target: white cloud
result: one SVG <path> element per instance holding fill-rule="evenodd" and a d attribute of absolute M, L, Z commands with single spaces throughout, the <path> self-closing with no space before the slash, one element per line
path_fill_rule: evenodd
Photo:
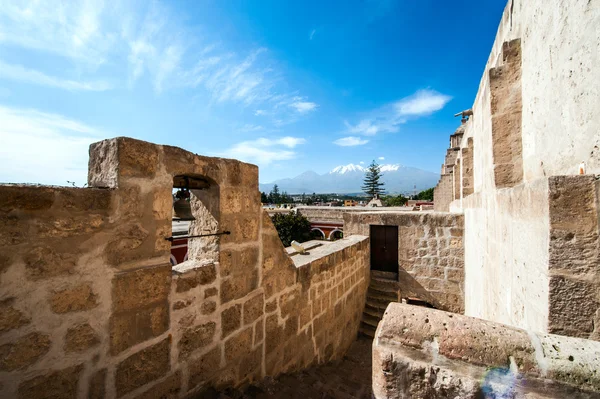
<path fill-rule="evenodd" d="M 399 115 L 410 116 L 419 116 L 428 115 L 441 109 L 451 100 L 450 96 L 442 94 L 432 90 L 419 90 L 413 95 L 399 101 L 394 105 Z"/>
<path fill-rule="evenodd" d="M 260 125 L 248 124 L 246 124 L 237 130 L 240 132 L 247 133 L 251 132 L 255 132 L 260 131 L 264 129 L 264 127 Z"/>
<path fill-rule="evenodd" d="M 254 115 L 257 116 L 264 116 L 268 114 L 267 111 L 260 109 L 259 109 L 255 111 Z"/>
<path fill-rule="evenodd" d="M 87 180 L 88 147 L 92 143 L 100 140 L 108 135 L 75 120 L 68 119 L 60 115 L 40 112 L 36 110 L 11 108 L 0 106 L 0 140 L 2 144 L 0 148 L 0 182 L 18 182 L 66 185 L 66 180 L 75 181 L 79 185 L 83 185 Z"/>
<path fill-rule="evenodd" d="M 313 40 L 313 38 L 316 32 L 316 29 L 314 29 L 310 32 L 309 39 L 309 40 Z"/>
<path fill-rule="evenodd" d="M 356 124 L 352 124 L 346 121 L 344 122 L 347 128 L 348 133 L 353 134 L 358 134 L 366 136 L 371 136 L 381 133 L 393 133 L 398 131 L 400 125 L 406 123 L 409 118 L 416 118 L 428 115 L 440 110 L 451 100 L 450 96 L 439 93 L 433 90 L 426 89 L 418 91 L 414 94 L 382 107 L 376 110 L 369 112 L 368 117 L 362 119 Z"/>
<path fill-rule="evenodd" d="M 385 160 L 385 157 L 381 156 L 382 157 L 378 157 L 378 160 L 383 160 L 381 161 Z"/>
<path fill-rule="evenodd" d="M 306 113 L 315 110 L 318 106 L 317 104 L 313 102 L 303 101 L 296 101 L 288 105 L 293 108 L 298 112 L 301 113 Z"/>
<path fill-rule="evenodd" d="M 289 137 L 290 136 L 276 139 L 261 138 L 254 140 L 241 142 L 226 151 L 225 156 L 231 157 L 237 159 L 262 165 L 268 165 L 275 161 L 289 160 L 297 156 L 296 152 L 289 150 L 307 141 L 303 138 Z"/>
<path fill-rule="evenodd" d="M 232 104 L 255 105 L 268 115 L 284 124 L 295 122 L 300 115 L 315 109 L 316 104 L 305 99 L 296 100 L 298 93 L 289 87 L 276 62 L 267 56 L 268 52 L 265 48 L 251 49 L 243 53 L 232 52 L 226 45 L 211 39 L 210 33 L 199 36 L 198 32 L 202 27 L 190 26 L 184 18 L 173 10 L 169 2 L 107 2 L 103 0 L 88 0 L 69 3 L 47 1 L 19 2 L 0 0 L 0 45 L 11 45 L 32 51 L 39 57 L 49 54 L 61 57 L 74 67 L 65 69 L 77 71 L 82 76 L 88 76 L 107 64 L 113 71 L 124 70 L 123 76 L 131 89 L 146 77 L 157 94 L 175 88 L 190 88 L 198 91 L 197 98 L 208 98 L 212 104 Z M 13 66 L 5 64 L 3 74 L 12 79 L 72 90 L 105 90 L 110 86 L 103 82 L 83 82 L 76 78 L 57 78 L 36 64 L 33 71 L 31 65 Z M 285 106 L 278 105 L 282 100 Z"/>
<path fill-rule="evenodd" d="M 364 165 L 364 161 L 362 161 L 358 162 L 362 165 Z"/>
<path fill-rule="evenodd" d="M 106 82 L 99 81 L 95 82 L 83 82 L 57 78 L 58 77 L 49 76 L 39 71 L 25 68 L 20 65 L 7 64 L 0 60 L 0 78 L 13 80 L 50 87 L 73 91 L 103 91 L 111 89 L 111 85 Z"/>
<path fill-rule="evenodd" d="M 369 142 L 369 140 L 363 139 L 362 139 L 358 137 L 348 136 L 350 137 L 345 137 L 334 141 L 333 143 L 339 146 L 356 146 L 363 145 Z"/>
<path fill-rule="evenodd" d="M 301 138 L 290 137 L 288 136 L 289 137 L 284 137 L 275 141 L 277 142 L 275 143 L 283 145 L 289 148 L 293 148 L 297 146 L 298 145 L 307 143 L 305 139 Z"/>

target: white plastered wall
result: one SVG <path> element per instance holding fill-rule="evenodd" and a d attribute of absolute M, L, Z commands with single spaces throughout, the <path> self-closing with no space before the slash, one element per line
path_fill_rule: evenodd
<path fill-rule="evenodd" d="M 549 219 L 547 177 L 554 175 L 576 174 L 581 160 L 586 162 L 588 173 L 600 173 L 600 33 L 600 1 L 535 0 L 515 0 L 507 4 L 473 107 L 474 114 L 467 124 L 462 146 L 466 146 L 468 136 L 474 139 L 474 194 L 452 203 L 450 210 L 465 213 L 465 314 L 543 332 L 547 331 L 548 315 L 548 273 Z M 521 38 L 522 58 L 522 133 L 524 182 L 512 188 L 496 189 L 494 182 L 489 79 L 488 70 L 501 64 L 502 43 Z"/>

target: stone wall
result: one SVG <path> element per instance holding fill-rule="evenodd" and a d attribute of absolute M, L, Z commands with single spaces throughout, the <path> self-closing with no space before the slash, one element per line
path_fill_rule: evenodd
<path fill-rule="evenodd" d="M 301 206 L 296 208 L 297 212 L 298 212 L 307 218 L 312 222 L 322 221 L 323 222 L 343 222 L 345 213 L 353 213 L 369 211 L 380 211 L 387 212 L 391 211 L 402 212 L 408 212 L 413 210 L 409 207 L 384 207 L 380 208 L 354 207 L 339 207 L 317 206 Z"/>
<path fill-rule="evenodd" d="M 600 367 L 600 343 L 583 339 L 537 333 L 479 319 L 421 307 L 392 303 L 388 307 L 378 327 L 373 349 L 373 393 L 376 398 L 426 398 L 433 397 L 470 398 L 496 397 L 509 398 L 595 398 L 600 397 L 600 377 L 597 372 Z"/>
<path fill-rule="evenodd" d="M 437 307 L 459 313 L 464 313 L 464 257 L 463 234 L 463 216 L 459 214 L 450 214 L 423 212 L 400 213 L 386 212 L 366 212 L 344 214 L 344 222 L 346 238 L 356 234 L 365 235 L 369 234 L 370 225 L 389 225 L 398 226 L 398 266 L 400 281 L 400 297 L 405 298 L 413 294 L 421 294 L 412 286 L 415 282 L 436 301 L 432 304 Z M 408 282 L 406 277 L 412 277 Z"/>
<path fill-rule="evenodd" d="M 453 174 L 442 174 L 440 180 L 434 189 L 434 210 L 441 212 L 448 212 L 450 204 L 454 199 L 453 190 Z"/>
<path fill-rule="evenodd" d="M 550 178 L 549 183 L 550 229 L 549 266 L 549 315 L 548 330 L 553 333 L 600 340 L 600 184 L 600 180 L 592 176 L 559 176 Z"/>
<path fill-rule="evenodd" d="M 450 211 L 465 213 L 465 314 L 538 331 L 597 338 L 593 325 L 598 299 L 595 282 L 598 271 L 589 233 L 571 232 L 582 237 L 569 243 L 568 248 L 580 246 L 581 251 L 554 251 L 561 245 L 568 245 L 566 238 L 557 239 L 553 232 L 553 214 L 570 214 L 583 220 L 587 217 L 598 220 L 598 214 L 588 207 L 575 207 L 569 204 L 578 200 L 560 202 L 564 209 L 559 212 L 554 191 L 569 190 L 570 183 L 560 176 L 575 175 L 582 160 L 586 162 L 588 174 L 600 174 L 600 120 L 598 114 L 600 99 L 591 94 L 600 90 L 600 83 L 595 77 L 593 66 L 600 62 L 600 39 L 596 27 L 600 22 L 600 4 L 593 2 L 570 2 L 562 0 L 554 2 L 510 0 L 505 10 L 472 108 L 473 114 L 463 126 L 464 134 L 458 159 L 462 165 L 462 195 L 448 206 Z M 587 194 L 580 198 L 588 198 L 595 190 L 587 183 Z M 472 177 L 467 172 L 467 162 L 472 162 Z M 593 224 L 591 219 L 585 221 L 586 229 Z M 471 142 L 475 151 L 469 151 Z M 465 177 L 471 183 L 465 186 Z M 580 188 L 570 187 L 581 193 Z"/>
<path fill-rule="evenodd" d="M 174 147 L 160 146 L 124 137 L 93 144 L 90 149 L 89 187 L 85 189 L 10 185 L 0 185 L 0 396 L 28 398 L 49 397 L 180 397 L 211 387 L 226 387 L 341 357 L 358 331 L 368 280 L 368 238 L 358 236 L 311 250 L 311 255 L 288 257 L 267 214 L 261 209 L 257 167 L 232 160 L 198 156 Z M 189 260 L 172 269 L 169 261 L 172 209 L 172 190 L 175 176 L 189 176 L 209 188 L 192 190 L 193 233 L 231 232 L 216 238 L 190 240 Z"/>

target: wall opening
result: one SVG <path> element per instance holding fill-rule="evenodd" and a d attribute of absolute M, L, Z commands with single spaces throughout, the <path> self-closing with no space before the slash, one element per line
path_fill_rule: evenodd
<path fill-rule="evenodd" d="M 370 236 L 371 270 L 374 270 L 393 273 L 398 273 L 398 226 L 370 225 Z"/>
<path fill-rule="evenodd" d="M 208 178 L 198 175 L 178 175 L 173 178 L 173 188 L 179 192 L 188 192 L 188 199 L 192 220 L 180 219 L 174 212 L 173 223 L 173 230 L 172 253 L 175 257 L 176 263 L 174 270 L 179 271 L 188 270 L 217 262 L 219 258 L 219 236 L 194 237 L 185 239 L 184 237 L 197 236 L 219 233 L 220 200 L 219 187 L 215 182 Z M 174 204 L 181 199 L 173 197 Z M 183 260 L 179 255 L 183 254 L 184 250 Z"/>

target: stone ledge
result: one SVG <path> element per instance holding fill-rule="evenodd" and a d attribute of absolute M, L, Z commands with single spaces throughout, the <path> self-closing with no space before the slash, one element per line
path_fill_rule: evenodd
<path fill-rule="evenodd" d="M 491 370 L 502 374 L 502 378 L 494 382 L 494 389 L 512 390 L 516 397 L 524 397 L 529 393 L 538 393 L 548 390 L 559 397 L 570 397 L 566 393 L 586 396 L 592 392 L 600 392 L 600 377 L 595 370 L 600 369 L 600 342 L 576 338 L 540 334 L 493 322 L 437 310 L 395 303 L 388 306 L 377 330 L 374 344 L 373 387 L 376 397 L 401 397 L 435 391 L 460 393 L 461 397 L 477 397 L 477 392 L 485 391 L 488 380 L 481 376 L 487 376 Z M 432 373 L 444 379 L 437 381 L 426 376 L 420 386 L 411 385 L 408 373 Z"/>
<path fill-rule="evenodd" d="M 318 259 L 325 257 L 362 242 L 368 240 L 368 236 L 354 235 L 353 236 L 332 242 L 329 242 L 323 245 L 316 247 L 304 254 L 299 254 L 291 258 L 297 268 L 305 266 Z"/>

